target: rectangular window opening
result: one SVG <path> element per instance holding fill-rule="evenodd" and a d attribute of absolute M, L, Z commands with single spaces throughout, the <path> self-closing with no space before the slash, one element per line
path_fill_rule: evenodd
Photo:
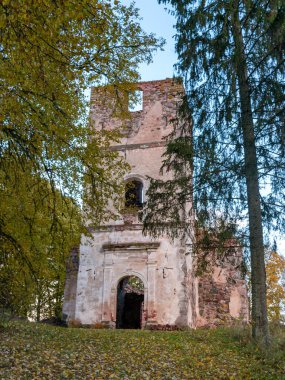
<path fill-rule="evenodd" d="M 135 112 L 144 110 L 143 109 L 143 91 L 141 90 L 137 90 L 135 91 L 130 93 L 129 96 L 129 103 L 128 110 L 131 112 Z"/>

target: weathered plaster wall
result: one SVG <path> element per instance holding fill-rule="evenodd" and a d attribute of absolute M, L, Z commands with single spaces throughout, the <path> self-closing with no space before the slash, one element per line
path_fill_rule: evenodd
<path fill-rule="evenodd" d="M 112 221 L 94 232 L 94 241 L 92 246 L 86 244 L 85 238 L 82 239 L 80 250 L 80 261 L 76 288 L 77 294 L 74 314 L 70 313 L 69 320 L 73 319 L 83 324 L 103 323 L 114 326 L 116 317 L 117 285 L 124 276 L 135 275 L 141 278 L 145 286 L 144 295 L 144 322 L 148 325 L 187 325 L 194 326 L 195 322 L 193 310 L 195 292 L 189 290 L 193 280 L 191 266 L 192 260 L 191 256 L 186 256 L 184 243 L 179 241 L 171 242 L 165 237 L 154 241 L 148 237 L 142 235 L 142 226 L 136 215 L 126 212 L 117 221 Z M 162 177 L 160 170 L 165 144 L 164 137 L 170 133 L 172 129 L 171 121 L 176 115 L 177 107 L 183 92 L 181 83 L 169 80 L 138 83 L 138 88 L 143 90 L 143 110 L 131 113 L 130 119 L 126 120 L 117 119 L 113 113 L 113 101 L 103 102 L 105 88 L 92 89 L 91 100 L 91 119 L 97 129 L 103 128 L 110 129 L 117 127 L 125 128 L 125 132 L 121 142 L 113 147 L 123 155 L 131 168 L 130 172 L 125 179 L 136 178 L 143 182 L 145 192 L 148 186 L 147 176 L 158 178 Z M 163 178 L 167 179 L 171 174 L 164 174 Z"/>
<path fill-rule="evenodd" d="M 96 231 L 96 240 L 93 247 L 81 245 L 80 266 L 78 278 L 78 292 L 75 317 L 84 324 L 104 323 L 114 325 L 116 317 L 116 307 L 117 285 L 122 278 L 128 275 L 136 275 L 142 280 L 145 286 L 145 301 L 144 320 L 149 324 L 164 324 L 183 325 L 188 324 L 187 315 L 188 304 L 185 300 L 184 290 L 185 286 L 185 281 L 183 269 L 185 265 L 185 255 L 180 255 L 181 243 L 172 244 L 165 239 L 155 241 L 143 236 L 138 225 L 133 225 L 123 229 L 109 228 L 104 231 Z"/>

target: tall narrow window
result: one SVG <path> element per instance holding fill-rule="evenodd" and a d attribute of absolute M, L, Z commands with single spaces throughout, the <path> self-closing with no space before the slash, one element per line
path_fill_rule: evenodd
<path fill-rule="evenodd" d="M 137 180 L 131 180 L 126 183 L 125 200 L 125 206 L 128 207 L 136 207 L 141 208 L 143 205 L 143 183 Z"/>
<path fill-rule="evenodd" d="M 134 112 L 143 110 L 143 91 L 139 90 L 137 90 L 132 93 L 129 94 L 129 110 L 130 112 Z"/>

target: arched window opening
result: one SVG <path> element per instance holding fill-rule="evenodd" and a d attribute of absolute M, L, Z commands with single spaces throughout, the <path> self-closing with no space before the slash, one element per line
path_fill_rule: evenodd
<path fill-rule="evenodd" d="M 144 285 L 142 281 L 136 276 L 127 276 L 122 279 L 119 283 L 117 289 L 117 303 L 116 324 L 116 328 L 131 329 L 140 329 L 142 326 L 143 309 L 144 295 Z"/>
<path fill-rule="evenodd" d="M 142 208 L 143 204 L 143 183 L 137 180 L 131 180 L 126 183 L 125 196 L 125 207 L 133 207 Z"/>

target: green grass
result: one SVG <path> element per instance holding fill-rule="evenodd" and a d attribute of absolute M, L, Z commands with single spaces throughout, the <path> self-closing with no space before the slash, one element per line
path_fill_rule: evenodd
<path fill-rule="evenodd" d="M 205 330 L 170 332 L 127 330 L 102 330 L 71 328 L 65 328 L 33 323 L 13 322 L 7 328 L 0 330 L 0 379 L 42 379 L 123 379 L 149 380 L 160 379 L 168 380 L 199 379 L 285 379 L 285 350 L 263 352 L 254 346 L 246 342 L 246 336 L 229 329 Z"/>

